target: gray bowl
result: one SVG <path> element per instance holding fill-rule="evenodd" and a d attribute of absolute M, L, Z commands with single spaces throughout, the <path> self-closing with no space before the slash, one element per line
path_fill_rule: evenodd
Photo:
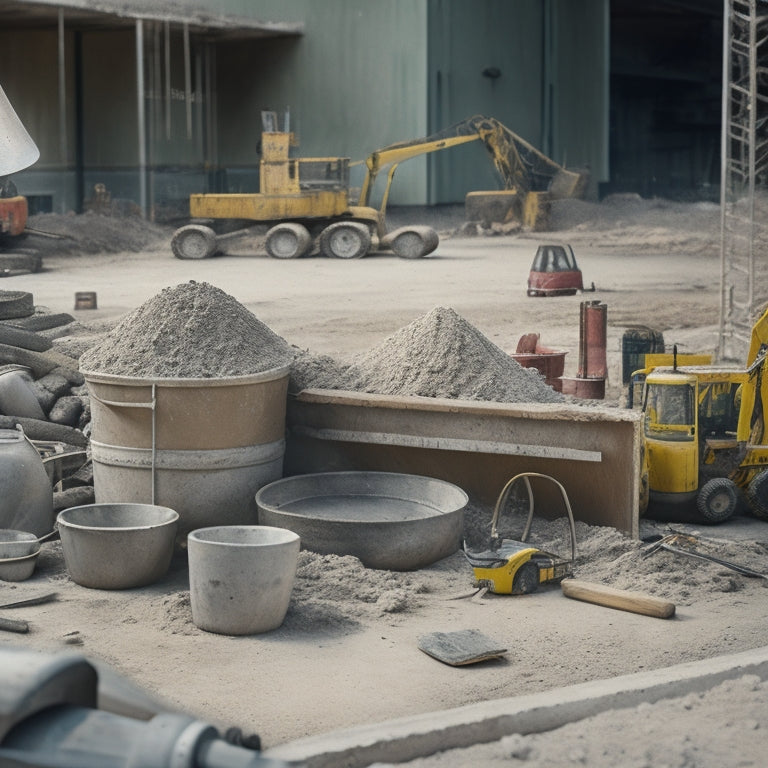
<path fill-rule="evenodd" d="M 26 580 L 33 574 L 39 554 L 39 546 L 38 551 L 24 556 L 11 558 L 4 558 L 0 559 L 0 580 L 13 582 Z"/>
<path fill-rule="evenodd" d="M 382 472 L 349 471 L 298 475 L 273 482 L 260 489 L 256 496 L 260 525 L 285 528 L 299 534 L 303 548 L 322 554 L 353 555 L 369 568 L 401 571 L 419 569 L 450 555 L 459 549 L 463 533 L 464 509 L 468 500 L 466 492 L 451 483 L 423 476 Z"/>
<path fill-rule="evenodd" d="M 125 589 L 149 585 L 163 577 L 170 566 L 179 517 L 178 512 L 166 507 L 135 503 L 98 503 L 65 509 L 56 517 L 66 566 L 72 580 L 84 587 L 103 589 Z"/>
<path fill-rule="evenodd" d="M 33 533 L 12 529 L 0 529 L 0 560 L 4 559 L 24 557 L 39 552 L 40 547 L 40 543 L 37 536 Z"/>

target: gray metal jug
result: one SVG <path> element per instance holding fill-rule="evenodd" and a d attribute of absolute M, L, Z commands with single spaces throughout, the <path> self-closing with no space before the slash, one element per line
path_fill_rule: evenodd
<path fill-rule="evenodd" d="M 39 453 L 20 428 L 14 429 L 0 429 L 0 528 L 16 529 L 32 533 L 39 537 L 51 532 L 54 520 L 52 486 Z"/>

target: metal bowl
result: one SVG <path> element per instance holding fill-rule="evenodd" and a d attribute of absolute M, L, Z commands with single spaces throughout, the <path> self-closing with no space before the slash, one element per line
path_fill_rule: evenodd
<path fill-rule="evenodd" d="M 135 503 L 97 503 L 66 509 L 60 512 L 57 519 L 66 567 L 73 581 L 85 587 L 101 589 L 125 589 L 149 585 L 164 576 L 170 566 L 179 517 L 176 511 L 166 507 Z"/>
<path fill-rule="evenodd" d="M 300 475 L 279 480 L 262 487 L 256 495 L 259 524 L 290 529 L 300 536 L 303 548 L 322 554 L 354 555 L 370 568 L 404 571 L 418 569 L 450 555 L 459 549 L 463 532 L 463 514 L 468 498 L 465 492 L 451 483 L 427 477 L 399 473 L 351 471 Z"/>
<path fill-rule="evenodd" d="M 7 581 L 23 581 L 29 578 L 33 574 L 39 554 L 39 546 L 38 551 L 21 557 L 5 558 L 0 559 L 0 580 Z"/>
<path fill-rule="evenodd" d="M 40 543 L 38 537 L 34 534 L 29 532 L 12 529 L 0 529 L 0 559 L 18 558 L 36 554 L 40 548 Z"/>

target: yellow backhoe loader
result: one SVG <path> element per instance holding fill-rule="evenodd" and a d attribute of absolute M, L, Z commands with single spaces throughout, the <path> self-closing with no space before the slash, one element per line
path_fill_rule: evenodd
<path fill-rule="evenodd" d="M 388 233 L 386 226 L 386 208 L 395 171 L 404 160 L 477 140 L 482 141 L 488 150 L 505 189 L 514 192 L 523 222 L 533 222 L 542 215 L 550 199 L 579 196 L 583 193 L 586 177 L 582 174 L 564 169 L 491 117 L 475 116 L 429 137 L 393 144 L 371 153 L 365 161 L 366 171 L 358 201 L 350 202 L 349 159 L 340 157 L 292 158 L 289 153 L 294 140 L 293 133 L 270 130 L 263 132 L 259 193 L 194 194 L 190 196 L 191 223 L 175 231 L 171 244 L 174 255 L 182 259 L 206 258 L 216 253 L 223 238 L 234 238 L 248 230 L 239 230 L 222 236 L 213 229 L 216 222 L 239 220 L 269 226 L 264 247 L 270 256 L 278 258 L 302 257 L 316 249 L 323 255 L 340 258 L 357 258 L 367 255 L 372 249 L 389 250 L 402 257 L 417 258 L 427 255 L 437 247 L 439 240 L 436 232 L 428 226 L 407 226 Z M 378 209 L 370 203 L 376 176 L 388 168 L 386 183 Z"/>
<path fill-rule="evenodd" d="M 765 420 L 768 392 L 766 373 L 768 349 L 768 310 L 753 326 L 746 367 L 742 369 L 719 366 L 684 366 L 658 367 L 648 373 L 645 381 L 643 410 L 649 497 L 647 516 L 673 520 L 697 519 L 702 522 L 718 523 L 733 517 L 742 501 L 755 516 L 768 520 L 768 450 Z"/>

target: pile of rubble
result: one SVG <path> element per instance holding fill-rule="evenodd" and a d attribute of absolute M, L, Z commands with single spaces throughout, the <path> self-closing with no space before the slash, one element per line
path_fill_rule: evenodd
<path fill-rule="evenodd" d="M 77 360 L 54 349 L 53 339 L 64 333 L 63 329 L 76 322 L 71 315 L 64 313 L 55 314 L 34 306 L 32 294 L 21 291 L 0 291 L 0 415 L 0 429 L 15 429 L 20 427 L 48 465 L 54 487 L 54 510 L 94 501 L 92 470 L 88 457 L 90 413 L 89 397 Z"/>

